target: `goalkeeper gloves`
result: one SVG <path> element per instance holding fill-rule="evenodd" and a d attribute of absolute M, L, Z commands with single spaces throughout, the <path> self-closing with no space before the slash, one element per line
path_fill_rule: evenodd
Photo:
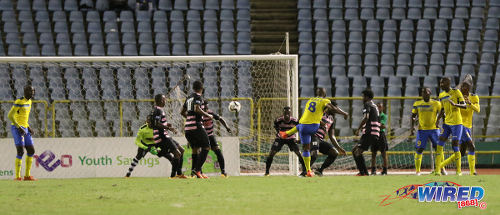
<path fill-rule="evenodd" d="M 151 147 L 150 149 L 150 153 L 154 155 L 158 155 L 158 149 L 157 151 L 156 147 Z"/>

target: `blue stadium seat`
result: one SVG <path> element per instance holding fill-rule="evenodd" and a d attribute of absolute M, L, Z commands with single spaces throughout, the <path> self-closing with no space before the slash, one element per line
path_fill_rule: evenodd
<path fill-rule="evenodd" d="M 47 10 L 46 1 L 33 1 L 33 5 L 32 9 L 35 11 L 45 11 Z"/>
<path fill-rule="evenodd" d="M 206 0 L 205 3 L 205 9 L 208 10 L 220 10 L 220 8 L 219 1 L 217 0 Z"/>
<path fill-rule="evenodd" d="M 423 77 L 427 75 L 427 70 L 425 66 L 419 65 L 417 65 L 413 67 L 412 76 Z"/>
<path fill-rule="evenodd" d="M 206 32 L 204 35 L 204 43 L 209 43 L 218 44 L 219 42 L 218 38 L 217 33 L 213 32 Z"/>
<path fill-rule="evenodd" d="M 139 33 L 138 43 L 141 44 L 153 44 L 153 41 L 151 33 Z"/>
<path fill-rule="evenodd" d="M 136 12 L 136 21 L 141 22 L 149 22 L 151 20 L 151 16 L 149 11 L 141 10 L 140 10 Z"/>
<path fill-rule="evenodd" d="M 498 32 L 495 30 L 486 30 L 484 34 L 484 40 L 487 41 L 492 41 L 497 42 L 498 40 Z"/>
<path fill-rule="evenodd" d="M 409 31 L 401 31 L 399 37 L 399 42 L 408 42 L 412 43 L 414 41 L 413 38 L 413 32 Z"/>
<path fill-rule="evenodd" d="M 126 56 L 136 56 L 138 55 L 137 50 L 137 48 L 135 44 L 125 44 L 123 50 L 123 55 Z"/>
<path fill-rule="evenodd" d="M 247 55 L 251 54 L 251 50 L 250 43 L 238 43 L 237 45 L 237 49 L 236 54 L 243 55 Z"/>
<path fill-rule="evenodd" d="M 436 21 L 435 19 L 434 26 L 434 30 L 447 31 L 449 30 L 448 25 L 448 21 L 444 19 L 437 19 Z"/>
<path fill-rule="evenodd" d="M 220 26 L 220 31 L 225 32 L 234 32 L 234 25 L 232 21 L 221 21 Z"/>
<path fill-rule="evenodd" d="M 234 40 L 234 34 L 230 32 L 222 32 L 221 35 L 221 40 L 220 38 L 221 43 L 233 43 L 233 45 L 235 41 Z"/>
<path fill-rule="evenodd" d="M 34 23 L 31 21 L 24 21 L 26 22 L 22 22 L 20 28 L 20 32 L 25 33 L 34 33 L 35 31 Z"/>
<path fill-rule="evenodd" d="M 435 42 L 448 42 L 447 33 L 444 31 L 439 30 L 435 30 L 433 33 L 432 41 L 433 40 Z"/>
<path fill-rule="evenodd" d="M 313 59 L 312 55 L 303 55 L 299 56 L 299 64 L 302 66 L 314 66 L 313 63 Z M 345 58 L 344 60 L 344 67 L 345 65 Z"/>
<path fill-rule="evenodd" d="M 382 37 L 382 42 L 392 42 L 392 43 L 396 42 L 396 36 L 395 32 L 391 31 L 384 31 Z"/>
<path fill-rule="evenodd" d="M 349 42 L 351 42 L 362 43 L 363 41 L 361 32 L 350 32 L 349 35 Z"/>
<path fill-rule="evenodd" d="M 76 0 L 65 0 L 64 3 L 64 10 L 67 11 L 77 11 L 79 8 L 78 4 Z M 49 3 L 49 11 L 50 9 L 50 1 Z"/>
<path fill-rule="evenodd" d="M 126 33 L 135 33 L 135 27 L 133 22 L 131 22 L 125 21 L 121 23 L 121 31 L 119 32 Z"/>
<path fill-rule="evenodd" d="M 122 54 L 120 45 L 112 44 L 110 45 L 108 45 L 107 50 L 107 56 L 121 56 Z"/>
<path fill-rule="evenodd" d="M 184 44 L 173 44 L 172 49 L 172 55 L 177 56 L 182 56 L 186 55 L 186 48 Z"/>
<path fill-rule="evenodd" d="M 174 9 L 177 10 L 184 10 L 182 11 L 188 10 L 188 5 L 187 0 L 175 0 L 174 3 Z"/>
<path fill-rule="evenodd" d="M 96 45 L 92 45 L 91 48 L 90 55 L 93 56 L 104 56 L 105 54 L 104 50 L 104 46 L 101 44 L 94 44 Z"/>
<path fill-rule="evenodd" d="M 416 65 L 422 65 L 427 66 L 428 62 L 427 64 L 427 56 L 428 55 L 424 54 L 418 53 L 420 54 L 415 54 L 414 57 L 413 64 Z"/>
<path fill-rule="evenodd" d="M 453 14 L 451 8 L 440 8 L 439 13 L 439 18 L 442 19 L 451 19 L 453 18 Z"/>
<path fill-rule="evenodd" d="M 383 54 L 381 58 L 381 63 L 379 63 L 383 66 L 389 66 L 393 67 L 395 66 L 395 62 L 394 55 L 392 54 Z"/>
<path fill-rule="evenodd" d="M 91 33 L 89 37 L 89 43 L 92 44 L 103 44 L 103 38 L 101 33 Z"/>
<path fill-rule="evenodd" d="M 41 33 L 39 39 L 39 43 L 43 45 L 44 44 L 54 44 L 54 40 L 52 34 L 53 33 Z"/>
<path fill-rule="evenodd" d="M 85 28 L 83 24 L 83 22 L 75 22 L 71 23 L 71 25 L 70 32 L 73 33 L 85 33 Z"/>
<path fill-rule="evenodd" d="M 48 5 L 48 10 L 51 11 L 62 11 L 63 7 L 62 9 L 62 4 L 60 0 L 49 0 Z"/>
<path fill-rule="evenodd" d="M 156 33 L 155 36 L 155 43 L 158 44 L 169 44 L 169 38 L 167 33 Z"/>
<path fill-rule="evenodd" d="M 55 56 L 56 54 L 54 45 L 50 44 L 45 44 L 47 45 L 42 45 L 42 50 L 41 52 L 42 56 Z"/>
<path fill-rule="evenodd" d="M 172 33 L 171 38 L 171 42 L 175 44 L 185 44 L 185 37 L 184 33 Z"/>
<path fill-rule="evenodd" d="M 36 44 L 31 44 L 26 46 L 26 51 L 25 49 L 26 56 L 40 56 L 40 50 L 38 45 Z"/>
<path fill-rule="evenodd" d="M 57 33 L 67 33 L 68 31 L 68 25 L 66 21 L 56 21 L 54 25 L 54 32 Z"/>
<path fill-rule="evenodd" d="M 465 52 L 469 52 L 477 54 L 479 53 L 479 46 L 478 42 L 472 41 L 467 41 L 465 45 Z"/>
<path fill-rule="evenodd" d="M 193 10 L 198 10 L 200 11 L 204 10 L 203 0 L 191 0 L 189 6 L 190 9 Z"/>
<path fill-rule="evenodd" d="M 332 66 L 338 66 L 345 67 L 346 65 L 346 60 L 344 55 L 333 55 L 332 58 Z"/>
<path fill-rule="evenodd" d="M 188 47 L 188 55 L 203 55 L 203 53 L 202 49 L 201 44 L 190 44 Z"/>
<path fill-rule="evenodd" d="M 75 21 L 79 22 L 83 22 L 84 21 L 82 12 L 80 11 L 71 11 L 69 17 L 69 21 L 71 22 L 75 22 Z"/>
<path fill-rule="evenodd" d="M 29 21 L 29 22 L 33 21 L 32 12 L 30 11 L 19 11 L 18 18 L 19 21 L 24 22 Z M 14 18 L 11 20 L 15 20 L 15 16 Z"/>
<path fill-rule="evenodd" d="M 136 44 L 136 38 L 135 33 L 127 33 L 127 32 L 122 34 L 122 44 L 130 44 L 135 46 Z M 125 49 L 124 50 L 125 52 Z"/>
<path fill-rule="evenodd" d="M 26 33 L 23 35 L 23 39 L 22 43 L 26 45 L 27 44 L 38 44 L 37 37 L 38 36 L 34 33 Z M 0 43 L 0 47 L 2 45 L 1 41 Z"/>
<path fill-rule="evenodd" d="M 57 55 L 60 56 L 73 56 L 71 45 L 63 44 L 64 45 L 60 45 L 59 44 L 58 51 Z"/>
<path fill-rule="evenodd" d="M 347 75 L 349 77 L 354 77 L 354 79 L 355 79 L 362 76 L 362 71 L 361 67 L 355 66 L 351 66 L 348 68 Z M 346 75 L 345 70 L 345 68 L 341 67 L 336 67 L 341 69 L 339 71 L 335 71 L 338 75 L 339 76 L 344 76 Z M 332 73 L 332 77 L 335 77 L 337 76 L 333 76 L 333 74 Z M 365 87 L 366 86 L 366 82 L 365 81 L 364 85 L 365 83 Z M 363 83 L 358 83 L 361 84 Z M 347 84 L 348 86 L 348 83 Z"/>
<path fill-rule="evenodd" d="M 218 21 L 218 18 L 215 10 L 205 10 L 203 14 L 203 20 L 206 21 Z"/>
<path fill-rule="evenodd" d="M 343 10 L 341 9 L 336 9 L 334 8 L 329 10 L 329 20 L 342 20 L 344 19 Z"/>
<path fill-rule="evenodd" d="M 237 11 L 236 20 L 246 21 L 250 21 L 251 19 L 250 12 L 249 10 L 245 10 L 241 9 Z"/>
<path fill-rule="evenodd" d="M 345 55 L 346 53 L 346 48 L 344 43 L 339 43 L 333 42 L 335 43 L 332 43 L 331 51 L 333 55 L 338 54 Z"/>
<path fill-rule="evenodd" d="M 356 9 L 347 9 L 345 10 L 344 19 L 347 20 L 357 20 L 359 19 L 358 10 Z"/>
<path fill-rule="evenodd" d="M 448 53 L 446 59 L 446 64 L 449 65 L 460 65 L 461 63 L 460 56 L 458 54 L 452 53 Z M 442 60 L 442 57 L 441 58 Z M 431 60 L 432 62 L 432 59 Z"/>
<path fill-rule="evenodd" d="M 171 0 L 159 0 L 158 3 L 158 9 L 167 11 L 171 11 L 172 9 L 172 4 Z"/>
<path fill-rule="evenodd" d="M 116 22 L 117 20 L 117 16 L 115 11 L 104 11 L 102 21 L 105 22 L 109 22 L 111 21 Z"/>
<path fill-rule="evenodd" d="M 78 44 L 76 45 L 75 46 L 75 50 L 74 48 L 75 56 L 88 56 L 89 54 L 88 52 L 89 50 L 86 44 Z"/>
<path fill-rule="evenodd" d="M 367 66 L 379 66 L 378 55 L 374 54 L 369 54 L 365 55 L 364 61 L 364 65 Z"/>
<path fill-rule="evenodd" d="M 196 32 L 200 33 L 201 31 L 201 23 L 198 21 L 188 21 L 187 30 L 187 32 Z"/>
<path fill-rule="evenodd" d="M 190 10 L 187 12 L 186 19 L 188 21 L 196 21 L 200 22 L 201 20 L 200 15 L 200 11 L 194 10 Z"/>
<path fill-rule="evenodd" d="M 162 32 L 160 33 L 168 33 L 168 27 L 167 23 L 168 22 L 158 21 L 154 23 L 154 26 L 153 31 L 158 33 Z"/>
<path fill-rule="evenodd" d="M 56 36 L 56 44 L 62 45 L 60 44 L 68 45 L 72 43 L 70 43 L 69 34 L 67 33 L 58 33 Z"/>
<path fill-rule="evenodd" d="M 400 66 L 411 66 L 411 58 L 409 54 L 399 54 L 397 60 L 397 65 Z"/>
<path fill-rule="evenodd" d="M 230 43 L 222 43 L 221 50 L 221 54 L 226 55 L 234 55 L 235 53 L 235 51 L 234 44 Z"/>
<path fill-rule="evenodd" d="M 116 21 L 107 21 L 109 22 L 105 22 L 104 27 L 104 31 L 105 33 L 114 32 L 119 32 L 119 30 L 118 25 Z"/>
<path fill-rule="evenodd" d="M 460 19 L 454 19 L 452 20 L 451 29 L 454 30 L 462 30 L 462 31 L 466 30 L 466 29 L 465 25 L 464 20 Z"/>
<path fill-rule="evenodd" d="M 204 53 L 207 55 L 218 55 L 219 53 L 218 46 L 215 44 L 205 44 Z"/>
<path fill-rule="evenodd" d="M 251 43 L 250 32 L 238 32 L 237 35 L 237 40 L 235 41 L 239 42 L 246 43 Z M 301 42 L 300 40 L 299 42 Z"/>
<path fill-rule="evenodd" d="M 142 33 L 149 33 L 153 32 L 151 30 L 151 23 L 149 21 L 145 21 L 143 22 L 139 22 L 137 28 L 137 32 Z"/>
<path fill-rule="evenodd" d="M 89 22 L 87 28 L 87 32 L 90 33 L 102 33 L 101 25 L 100 22 Z"/>
<path fill-rule="evenodd" d="M 170 31 L 174 33 L 179 32 L 177 33 L 181 33 L 185 32 L 184 29 L 184 23 L 182 22 L 177 21 L 173 21 L 172 23 L 171 21 Z"/>
<path fill-rule="evenodd" d="M 481 56 L 481 58 L 480 63 L 483 64 L 488 64 L 493 65 L 495 62 L 495 55 L 492 53 L 483 53 Z M 473 61 L 477 63 L 477 58 L 476 61 Z M 470 58 L 472 59 L 473 57 L 471 56 Z M 465 60 L 465 56 L 464 54 L 464 58 Z"/>
<path fill-rule="evenodd" d="M 6 45 L 10 44 L 21 45 L 20 38 L 21 38 L 19 33 L 7 33 L 5 41 L 8 44 Z"/>
<path fill-rule="evenodd" d="M 87 41 L 86 34 L 84 33 L 76 33 L 74 34 L 73 34 L 72 38 L 73 44 L 83 44 L 87 45 Z"/>
<path fill-rule="evenodd" d="M 250 10 L 250 4 L 249 0 L 236 0 L 236 8 L 239 9 L 243 9 Z"/>
<path fill-rule="evenodd" d="M 346 41 L 346 39 L 345 32 L 333 32 L 332 37 L 332 42 L 336 42 L 345 43 Z"/>
<path fill-rule="evenodd" d="M 154 53 L 153 49 L 152 44 L 141 44 L 140 46 L 139 55 L 144 56 L 153 56 L 154 54 Z"/>
<path fill-rule="evenodd" d="M 348 54 L 362 54 L 363 52 L 361 43 L 349 43 L 348 50 Z M 317 43 L 316 45 L 316 49 L 321 49 L 321 46 L 325 46 L 325 44 Z M 327 53 L 322 53 L 324 54 L 328 54 L 328 50 Z M 328 48 L 327 44 L 326 47 L 327 48 Z"/>
<path fill-rule="evenodd" d="M 415 51 L 413 52 L 421 54 L 425 54 L 429 53 L 429 49 L 428 44 L 427 42 L 417 42 L 415 46 Z"/>
<path fill-rule="evenodd" d="M 234 15 L 232 10 L 221 10 L 220 13 L 220 20 L 225 21 L 234 21 Z"/>
<path fill-rule="evenodd" d="M 406 77 L 411 76 L 410 68 L 407 66 L 398 66 L 396 69 L 396 76 L 401 77 Z"/>
<path fill-rule="evenodd" d="M 351 66 L 362 66 L 362 64 L 361 55 L 349 55 L 348 58 L 347 62 L 348 64 L 346 65 Z"/>
<path fill-rule="evenodd" d="M 420 9 L 421 8 L 409 8 L 408 11 L 407 18 L 410 19 L 414 20 L 418 20 L 422 18 L 422 13 Z"/>
<path fill-rule="evenodd" d="M 454 17 L 456 18 L 465 19 L 469 19 L 469 12 L 467 8 L 466 8 L 459 7 L 455 9 L 455 13 Z M 482 10 L 480 11 L 481 13 L 479 14 L 482 14 Z M 482 15 L 481 16 L 482 18 Z"/>
<path fill-rule="evenodd" d="M 423 12 L 423 18 L 426 19 L 431 19 L 433 20 L 438 18 L 437 11 L 435 8 L 425 8 Z"/>
<path fill-rule="evenodd" d="M 169 56 L 170 54 L 170 49 L 168 45 L 166 44 L 159 44 L 158 46 L 157 44 L 156 51 L 156 55 L 161 56 Z"/>
<path fill-rule="evenodd" d="M 363 20 L 373 20 L 375 17 L 373 9 L 369 8 L 363 8 L 361 11 L 360 15 L 360 19 Z M 387 16 L 384 18 L 389 18 L 389 17 L 388 13 Z M 380 19 L 379 17 L 376 18 Z M 377 15 L 379 15 L 378 13 Z"/>

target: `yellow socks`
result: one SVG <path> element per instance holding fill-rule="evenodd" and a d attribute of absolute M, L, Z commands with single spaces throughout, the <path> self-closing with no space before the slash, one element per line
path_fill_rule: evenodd
<path fill-rule="evenodd" d="M 310 164 L 311 158 L 310 156 L 308 157 L 303 157 L 304 162 L 306 169 L 306 171 L 310 171 L 311 169 Z"/>
<path fill-rule="evenodd" d="M 422 154 L 415 153 L 415 164 L 416 172 L 419 173 L 421 168 L 422 156 Z"/>
<path fill-rule="evenodd" d="M 440 172 L 441 170 L 438 168 L 440 167 L 442 162 L 444 161 L 443 146 L 437 145 L 436 151 L 435 164 L 436 173 Z"/>
<path fill-rule="evenodd" d="M 475 162 L 476 164 L 475 154 L 470 154 L 466 157 L 468 157 L 469 167 L 470 171 L 470 175 L 474 175 L 475 171 Z"/>
<path fill-rule="evenodd" d="M 16 178 L 20 178 L 21 176 L 21 172 L 20 174 L 22 164 L 22 160 L 21 158 L 17 158 L 16 156 L 15 165 L 15 176 Z"/>
<path fill-rule="evenodd" d="M 293 127 L 293 128 L 287 131 L 286 132 L 287 135 L 290 136 L 298 132 L 297 128 L 295 127 Z"/>
<path fill-rule="evenodd" d="M 32 166 L 33 158 L 32 156 L 27 156 L 26 159 L 26 165 L 25 176 L 28 177 L 30 176 L 30 171 Z"/>
<path fill-rule="evenodd" d="M 461 153 L 460 151 L 456 151 L 455 153 L 454 151 L 455 158 L 457 174 L 461 173 Z"/>

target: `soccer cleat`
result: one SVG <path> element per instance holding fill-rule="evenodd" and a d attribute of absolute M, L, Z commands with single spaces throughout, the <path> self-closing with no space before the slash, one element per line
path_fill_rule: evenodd
<path fill-rule="evenodd" d="M 181 175 L 177 175 L 175 178 L 183 179 L 187 179 L 188 177 L 182 174 Z"/>
<path fill-rule="evenodd" d="M 370 175 L 375 176 L 373 175 L 377 175 L 376 171 L 372 171 Z"/>
<path fill-rule="evenodd" d="M 320 177 L 324 176 L 323 175 L 322 171 L 318 170 L 317 170 L 313 173 L 316 175 Z"/>
<path fill-rule="evenodd" d="M 286 139 L 288 136 L 285 131 L 280 131 L 279 134 L 282 139 Z"/>
<path fill-rule="evenodd" d="M 225 173 L 221 173 L 221 177 L 223 178 L 227 178 L 229 176 Z"/>
<path fill-rule="evenodd" d="M 125 178 L 129 178 L 131 175 L 131 173 L 127 173 L 125 177 Z"/>
<path fill-rule="evenodd" d="M 269 177 L 271 175 L 269 173 L 265 173 L 264 176 L 265 177 Z"/>
<path fill-rule="evenodd" d="M 201 171 L 200 173 L 199 171 L 195 173 L 196 178 L 203 178 L 202 173 L 201 175 Z"/>
<path fill-rule="evenodd" d="M 314 173 L 310 170 L 308 171 L 307 172 L 306 177 L 314 177 Z"/>
<path fill-rule="evenodd" d="M 202 179 L 208 179 L 209 177 L 202 173 L 201 172 L 201 176 L 204 178 Z"/>
<path fill-rule="evenodd" d="M 26 181 L 37 181 L 37 179 L 35 177 L 31 176 L 25 176 L 24 179 Z"/>
<path fill-rule="evenodd" d="M 462 172 L 456 172 L 457 177 L 458 176 L 462 176 Z"/>
<path fill-rule="evenodd" d="M 354 176 L 364 176 L 366 175 L 360 172 Z"/>
<path fill-rule="evenodd" d="M 382 170 L 381 175 L 387 175 L 387 171 L 383 171 Z"/>
<path fill-rule="evenodd" d="M 421 173 L 420 172 L 416 172 L 416 176 L 421 176 Z"/>
<path fill-rule="evenodd" d="M 442 167 L 441 174 L 444 175 L 448 175 L 447 171 L 443 168 Z"/>
<path fill-rule="evenodd" d="M 479 174 L 476 172 L 474 172 L 473 175 L 476 176 Z"/>
<path fill-rule="evenodd" d="M 14 181 L 22 181 L 22 178 L 20 177 L 16 178 L 14 178 Z"/>

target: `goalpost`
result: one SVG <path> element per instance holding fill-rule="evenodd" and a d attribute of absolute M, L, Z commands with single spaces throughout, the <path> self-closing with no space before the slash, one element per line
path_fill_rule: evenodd
<path fill-rule="evenodd" d="M 16 88 L 25 84 L 32 84 L 36 90 L 35 100 L 47 101 L 48 106 L 33 104 L 30 123 L 37 133 L 50 137 L 133 137 L 138 128 L 144 121 L 150 110 L 153 96 L 158 93 L 166 94 L 169 98 L 165 111 L 178 130 L 183 131 L 183 119 L 179 114 L 183 99 L 192 92 L 190 83 L 201 79 L 205 87 L 205 97 L 211 109 L 226 119 L 233 131 L 231 135 L 217 125 L 215 134 L 219 136 L 238 136 L 240 141 L 240 151 L 230 152 L 239 154 L 240 172 L 245 173 L 264 173 L 265 160 L 275 136 L 273 120 L 281 115 L 284 106 L 292 106 L 292 115 L 299 118 L 298 89 L 298 55 L 226 55 L 224 56 L 168 56 L 72 57 L 0 57 L 0 68 L 5 68 L 11 76 Z M 298 174 L 297 159 L 290 155 L 286 146 L 274 159 L 272 171 L 293 174 Z M 242 105 L 241 112 L 233 113 L 227 109 L 228 103 L 233 100 L 239 101 Z M 22 94 L 21 89 L 13 90 L 14 98 Z M 1 105 L 1 109 L 6 112 L 8 105 Z M 176 136 L 183 136 L 182 131 Z"/>

